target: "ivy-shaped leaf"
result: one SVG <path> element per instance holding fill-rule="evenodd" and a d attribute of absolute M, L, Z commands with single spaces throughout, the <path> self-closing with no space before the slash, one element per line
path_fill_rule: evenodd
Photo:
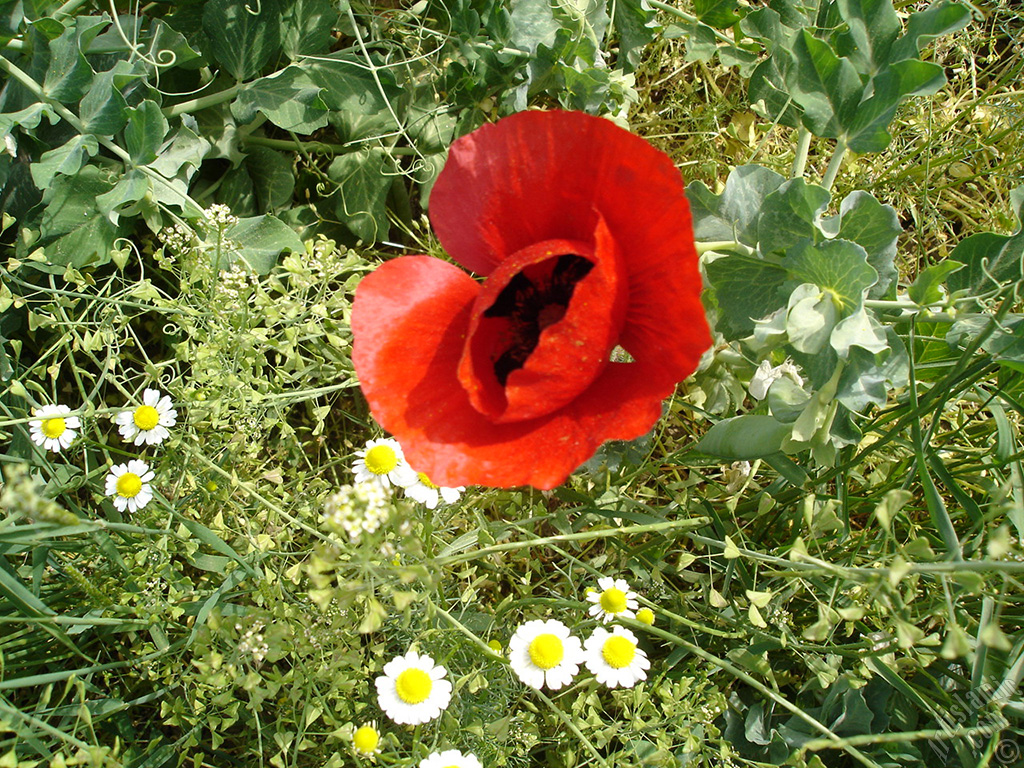
<path fill-rule="evenodd" d="M 971 296 L 994 291 L 1001 285 L 1018 283 L 1024 280 L 1024 270 L 1021 265 L 1024 257 L 1024 186 L 1020 186 L 1011 191 L 1011 203 L 1017 219 L 1016 232 L 1008 236 L 991 233 L 982 233 L 969 236 L 956 245 L 949 258 L 964 264 L 965 268 L 949 276 L 947 283 L 951 291 L 967 291 Z"/>
<path fill-rule="evenodd" d="M 728 176 L 723 192 L 716 196 L 701 181 L 693 182 L 687 186 L 686 192 L 691 208 L 695 236 L 698 241 L 730 241 L 735 240 L 750 246 L 756 246 L 758 235 L 757 221 L 764 199 L 781 186 L 786 179 L 780 174 L 758 165 L 736 167 Z"/>
<path fill-rule="evenodd" d="M 254 119 L 257 111 L 261 112 L 275 125 L 282 129 L 306 135 L 326 126 L 328 122 L 328 109 L 321 96 L 321 87 L 300 67 L 292 65 L 283 70 L 254 81 L 241 90 L 231 106 L 232 115 L 241 123 L 249 123 Z"/>
<path fill-rule="evenodd" d="M 257 4 L 246 0 L 210 0 L 203 8 L 202 28 L 210 40 L 210 53 L 236 81 L 245 81 L 258 74 L 262 69 L 280 50 L 281 32 L 281 11 L 278 0 L 261 0 Z"/>
<path fill-rule="evenodd" d="M 782 265 L 795 280 L 816 285 L 822 289 L 831 292 L 844 314 L 850 314 L 862 305 L 866 292 L 878 279 L 878 273 L 867 262 L 867 253 L 860 245 L 846 240 L 831 240 L 816 245 L 806 242 L 799 245 L 786 256 Z"/>

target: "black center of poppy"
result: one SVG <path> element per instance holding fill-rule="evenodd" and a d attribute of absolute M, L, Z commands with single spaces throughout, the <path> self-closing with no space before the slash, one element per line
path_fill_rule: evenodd
<path fill-rule="evenodd" d="M 501 386 L 505 386 L 509 375 L 523 366 L 538 344 L 541 332 L 563 318 L 578 282 L 590 272 L 594 265 L 587 259 L 575 254 L 563 254 L 530 266 L 514 275 L 483 315 L 488 318 L 503 318 L 509 323 L 493 363 L 494 373 Z"/>

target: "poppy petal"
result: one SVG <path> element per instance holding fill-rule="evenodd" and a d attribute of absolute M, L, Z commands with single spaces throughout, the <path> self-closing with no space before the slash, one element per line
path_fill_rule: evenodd
<path fill-rule="evenodd" d="M 592 210 L 601 214 L 620 249 L 629 285 L 628 309 L 620 343 L 638 361 L 658 362 L 650 371 L 662 381 L 676 383 L 692 373 L 711 340 L 699 296 L 702 285 L 682 177 L 668 156 L 606 119 L 569 111 L 529 111 L 512 115 L 456 140 L 430 196 L 430 218 L 439 239 L 454 259 L 476 273 L 487 276 L 502 260 L 535 243 L 552 239 L 589 240 L 593 231 Z"/>
<path fill-rule="evenodd" d="M 590 388 L 567 406 L 542 418 L 497 425 L 474 408 L 458 380 L 458 368 L 478 287 L 469 276 L 449 263 L 421 255 L 391 260 L 363 279 L 356 292 L 351 321 L 355 339 L 353 356 L 371 412 L 384 429 L 397 436 L 409 463 L 441 486 L 480 484 L 501 487 L 529 485 L 544 489 L 557 487 L 607 439 L 632 439 L 649 430 L 658 419 L 664 391 L 651 388 L 651 379 L 639 364 L 609 364 Z"/>
<path fill-rule="evenodd" d="M 459 368 L 459 378 L 475 408 L 496 423 L 519 421 L 540 417 L 561 408 L 584 391 L 609 361 L 609 353 L 617 342 L 625 310 L 625 281 L 616 246 L 600 217 L 591 243 L 559 240 L 537 243 L 507 258 L 484 283 L 473 309 L 468 339 Z"/>

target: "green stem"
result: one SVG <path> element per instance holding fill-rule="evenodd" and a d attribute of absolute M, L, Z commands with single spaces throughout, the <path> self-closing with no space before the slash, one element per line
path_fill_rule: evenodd
<path fill-rule="evenodd" d="M 435 562 L 441 567 L 465 560 L 471 560 L 500 552 L 512 551 L 571 541 L 588 541 L 603 538 L 615 538 L 626 534 L 631 535 L 661 532 L 680 529 L 684 530 L 702 528 L 710 523 L 709 518 L 699 517 L 644 525 L 628 526 L 592 531 L 587 531 L 571 534 L 563 534 L 496 545 L 445 557 L 437 558 Z"/>
<path fill-rule="evenodd" d="M 753 256 L 756 254 L 756 250 L 736 241 L 706 241 L 706 242 L 696 242 L 696 250 L 699 255 L 703 254 L 709 251 L 720 251 L 724 250 L 729 251 L 738 252 L 744 255 Z"/>
<path fill-rule="evenodd" d="M 303 142 L 292 140 L 275 139 L 261 136 L 246 136 L 243 140 L 244 144 L 256 145 L 286 151 L 294 151 L 298 148 L 312 154 L 342 154 L 351 153 L 359 149 L 361 144 L 357 143 L 341 144 L 321 142 L 317 141 Z M 412 156 L 417 154 L 417 150 L 411 147 L 393 147 L 385 149 L 391 155 L 405 155 Z"/>
<path fill-rule="evenodd" d="M 805 171 L 810 143 L 813 135 L 804 127 L 800 126 L 791 175 L 791 177 L 795 179 L 803 176 Z"/>
<path fill-rule="evenodd" d="M 235 97 L 244 85 L 237 84 L 220 91 L 176 104 L 161 110 L 165 117 L 170 118 L 197 111 L 229 101 Z"/>
<path fill-rule="evenodd" d="M 830 190 L 838 174 L 846 154 L 847 146 L 844 139 L 840 139 L 833 155 L 827 168 L 821 184 L 826 190 Z"/>
<path fill-rule="evenodd" d="M 699 18 L 659 0 L 648 0 L 648 4 L 655 8 L 666 12 L 688 23 L 695 24 L 700 22 Z M 730 45 L 735 45 L 735 41 L 716 29 L 711 30 L 718 39 Z"/>

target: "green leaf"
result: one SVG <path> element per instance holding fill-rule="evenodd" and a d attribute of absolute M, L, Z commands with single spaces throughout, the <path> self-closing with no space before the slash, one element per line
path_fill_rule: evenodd
<path fill-rule="evenodd" d="M 860 73 L 872 75 L 888 63 L 891 49 L 901 30 L 901 25 L 891 0 L 836 0 L 837 6 L 847 28 L 835 37 L 835 44 L 838 55 L 849 58 Z"/>
<path fill-rule="evenodd" d="M 124 129 L 125 147 L 134 163 L 138 165 L 145 165 L 155 160 L 168 129 L 168 123 L 157 103 L 148 99 L 142 101 L 138 106 L 127 110 L 128 122 Z"/>
<path fill-rule="evenodd" d="M 232 77 L 239 81 L 245 81 L 258 74 L 279 51 L 281 43 L 281 11 L 278 0 L 261 0 L 254 2 L 247 0 L 211 0 L 205 6 L 203 12 L 203 29 L 210 41 L 210 53 Z"/>
<path fill-rule="evenodd" d="M 939 36 L 950 34 L 964 28 L 970 22 L 971 14 L 967 7 L 944 0 L 922 11 L 912 13 L 908 20 L 905 34 L 893 46 L 890 53 L 890 61 L 894 62 L 906 59 L 918 58 L 922 46 Z"/>
<path fill-rule="evenodd" d="M 815 136 L 836 138 L 843 134 L 856 113 L 863 89 L 860 77 L 849 60 L 839 58 L 827 43 L 814 37 L 808 30 L 803 29 L 795 36 L 791 52 L 793 63 L 787 74 L 789 89 L 794 101 L 803 108 L 802 122 Z"/>
<path fill-rule="evenodd" d="M 868 262 L 878 274 L 878 279 L 868 293 L 869 298 L 879 298 L 885 295 L 889 288 L 898 278 L 895 262 L 898 238 L 902 231 L 897 213 L 894 207 L 879 202 L 869 193 L 862 190 L 856 190 L 843 198 L 838 215 L 823 222 L 822 227 L 830 236 L 856 243 L 866 251 Z"/>
<path fill-rule="evenodd" d="M 43 153 L 39 160 L 30 166 L 31 175 L 36 186 L 41 189 L 46 189 L 50 184 L 54 176 L 58 174 L 69 176 L 76 174 L 92 156 L 96 155 L 99 149 L 98 142 L 94 135 L 76 135 L 63 145 Z"/>
<path fill-rule="evenodd" d="M 859 153 L 879 152 L 886 148 L 892 139 L 887 129 L 899 104 L 904 98 L 915 95 L 927 95 L 937 92 L 946 82 L 943 70 L 939 65 L 915 60 L 904 60 L 887 67 L 872 80 L 872 96 L 859 105 L 851 120 L 843 122 L 849 149 Z"/>
<path fill-rule="evenodd" d="M 88 92 L 80 103 L 79 114 L 86 132 L 103 136 L 111 136 L 119 132 L 127 122 L 126 110 L 127 104 L 114 79 L 121 74 L 114 69 L 98 74 L 93 81 Z"/>
<path fill-rule="evenodd" d="M 93 73 L 83 53 L 85 49 L 109 22 L 109 17 L 104 14 L 98 17 L 80 16 L 75 18 L 73 26 L 69 27 L 58 37 L 50 41 L 49 46 L 50 59 L 43 82 L 43 92 L 47 97 L 66 104 L 76 104 L 87 92 L 93 77 Z"/>
<path fill-rule="evenodd" d="M 782 125 L 795 128 L 799 126 L 803 108 L 790 96 L 788 83 L 786 83 L 790 65 L 782 55 L 772 55 L 755 67 L 748 82 L 748 99 L 752 107 L 765 117 Z"/>
<path fill-rule="evenodd" d="M 249 123 L 254 119 L 257 111 L 261 112 L 275 125 L 285 130 L 306 135 L 326 126 L 328 122 L 328 108 L 320 96 L 321 88 L 298 66 L 292 65 L 281 71 L 254 81 L 241 90 L 231 107 L 232 114 L 241 123 Z"/>
<path fill-rule="evenodd" d="M 762 205 L 757 224 L 759 250 L 765 254 L 777 252 L 783 253 L 799 241 L 814 238 L 817 232 L 816 223 L 831 199 L 830 193 L 820 186 L 807 184 L 803 179 L 795 179 L 786 182 L 766 197 Z"/>
<path fill-rule="evenodd" d="M 552 3 L 547 0 L 512 0 L 511 7 L 512 36 L 511 43 L 516 49 L 528 51 L 533 58 L 541 45 L 551 48 L 555 42 L 556 35 L 562 26 L 556 18 Z"/>
<path fill-rule="evenodd" d="M 982 349 L 989 354 L 999 363 L 1018 371 L 1024 371 L 1024 316 L 1012 314 L 995 327 L 982 344 Z M 988 314 L 970 314 L 958 318 L 946 335 L 946 341 L 951 345 L 965 347 L 989 328 L 993 317 Z"/>
<path fill-rule="evenodd" d="M 288 251 L 300 253 L 304 251 L 304 245 L 300 238 L 280 220 L 269 215 L 247 218 L 243 218 L 226 230 L 225 237 L 237 245 L 232 254 L 232 261 L 239 260 L 243 262 L 259 274 L 267 274 L 276 264 L 282 252 Z"/>
<path fill-rule="evenodd" d="M 336 7 L 328 0 L 292 0 L 283 11 L 281 42 L 283 51 L 288 58 L 294 61 L 303 56 L 316 55 L 328 50 L 332 41 L 332 31 L 338 27 L 339 13 Z"/>
<path fill-rule="evenodd" d="M 1011 191 L 1011 203 L 1017 218 L 1017 228 L 1013 235 L 1008 236 L 991 233 L 981 233 L 970 236 L 959 242 L 949 257 L 965 264 L 966 268 L 948 276 L 947 285 L 951 291 L 967 290 L 971 296 L 992 291 L 1003 285 L 1019 282 L 1024 279 L 1022 264 L 1024 257 L 1024 229 L 1021 225 L 1024 220 L 1024 186 L 1020 186 Z"/>
<path fill-rule="evenodd" d="M 305 69 L 316 85 L 322 88 L 321 98 L 330 111 L 329 121 L 338 131 L 344 141 L 350 141 L 393 133 L 399 129 L 390 105 L 398 102 L 403 93 L 397 84 L 392 70 L 380 68 L 376 72 L 380 87 L 374 77 L 374 73 L 367 70 L 366 63 L 347 55 L 320 56 L 304 64 Z"/>
<path fill-rule="evenodd" d="M 49 264 L 74 267 L 97 266 L 108 262 L 116 239 L 124 233 L 97 208 L 97 199 L 114 186 L 96 166 L 86 165 L 74 176 L 56 176 L 47 190 L 48 202 L 41 219 L 40 236 Z"/>
<path fill-rule="evenodd" d="M 657 37 L 654 27 L 656 23 L 656 16 L 653 10 L 646 7 L 642 0 L 617 0 L 612 6 L 613 10 L 612 23 L 619 36 L 619 62 L 625 62 L 624 71 L 631 72 L 639 65 L 643 48 Z"/>
<path fill-rule="evenodd" d="M 198 169 L 210 148 L 209 142 L 198 134 L 198 126 L 191 116 L 185 115 L 177 132 L 159 148 L 157 158 L 150 163 L 149 166 L 168 179 L 176 177 L 181 172 L 187 180 Z"/>
<path fill-rule="evenodd" d="M 718 309 L 715 328 L 728 339 L 740 339 L 754 330 L 754 320 L 767 316 L 785 304 L 780 291 L 787 278 L 787 272 L 777 264 L 751 257 L 729 255 L 708 261 L 705 268 L 708 279 L 713 289 Z"/>
<path fill-rule="evenodd" d="M 964 268 L 964 264 L 949 258 L 947 258 L 937 264 L 931 265 L 923 270 L 909 287 L 908 292 L 910 299 L 920 306 L 928 306 L 942 302 L 943 296 L 940 287 L 946 280 L 949 275 Z"/>
<path fill-rule="evenodd" d="M 391 185 L 392 161 L 385 151 L 379 148 L 362 147 L 359 151 L 337 157 L 328 168 L 328 176 L 339 185 L 339 197 L 335 209 L 339 219 L 358 237 L 366 243 L 371 243 L 386 237 L 389 227 L 386 211 L 386 199 Z"/>
<path fill-rule="evenodd" d="M 687 186 L 686 192 L 691 208 L 695 237 L 699 241 L 738 241 L 753 247 L 757 245 L 758 232 L 757 223 L 761 207 L 766 197 L 780 187 L 786 179 L 779 174 L 757 164 L 737 167 L 728 176 L 723 192 L 719 195 L 713 194 L 702 182 L 696 181 Z"/>
<path fill-rule="evenodd" d="M 878 280 L 878 272 L 868 264 L 866 251 L 858 244 L 845 240 L 832 240 L 816 245 L 805 243 L 796 246 L 783 261 L 783 265 L 794 279 L 807 283 L 812 283 L 831 293 L 845 315 L 862 306 L 865 292 Z"/>
<path fill-rule="evenodd" d="M 707 25 L 698 23 L 692 24 L 674 23 L 665 28 L 663 35 L 664 39 L 684 39 L 686 47 L 684 61 L 688 63 L 697 61 L 706 62 L 712 60 L 718 49 L 717 38 L 713 29 Z"/>
<path fill-rule="evenodd" d="M 711 427 L 695 447 L 698 451 L 726 460 L 752 460 L 762 458 L 780 452 L 783 442 L 792 430 L 790 426 L 779 422 L 771 416 L 751 414 L 745 414 L 720 421 Z"/>
<path fill-rule="evenodd" d="M 121 215 L 130 215 L 136 212 L 135 204 L 144 199 L 151 187 L 151 181 L 147 176 L 137 169 L 132 169 L 121 178 L 112 190 L 97 197 L 96 202 L 99 211 L 113 223 L 117 224 Z"/>
<path fill-rule="evenodd" d="M 701 22 L 716 28 L 726 28 L 731 26 L 741 18 L 736 12 L 738 4 L 737 0 L 694 0 L 693 6 L 695 14 Z"/>
<path fill-rule="evenodd" d="M 288 205 L 291 200 L 295 185 L 295 176 L 291 156 L 261 146 L 250 146 L 245 162 L 245 166 L 252 180 L 259 210 L 263 212 L 270 212 Z"/>

